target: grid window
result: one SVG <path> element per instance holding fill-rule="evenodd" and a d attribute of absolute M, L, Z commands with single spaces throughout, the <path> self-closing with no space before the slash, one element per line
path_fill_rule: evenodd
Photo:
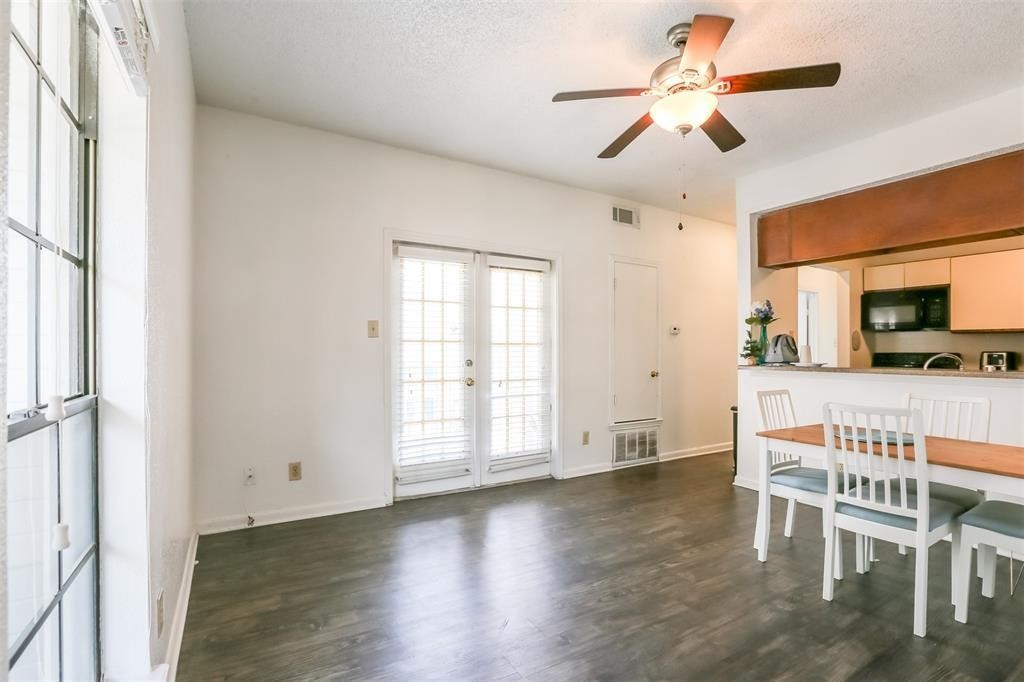
<path fill-rule="evenodd" d="M 96 401 L 86 369 L 93 345 L 85 334 L 89 314 L 86 292 L 91 291 L 90 212 L 84 201 L 88 184 L 93 182 L 96 141 L 89 128 L 94 124 L 96 99 L 95 26 L 86 17 L 86 0 L 11 0 L 10 83 L 9 210 L 6 227 L 9 247 L 7 356 L 8 476 L 8 666 L 11 679 L 98 679 L 96 496 Z M 53 400 L 64 403 L 66 418 L 53 422 L 42 413 Z M 66 534 L 67 546 L 58 540 Z"/>
<path fill-rule="evenodd" d="M 550 403 L 547 390 L 547 350 L 545 320 L 545 272 L 491 266 L 490 271 L 490 331 L 491 409 L 490 440 L 491 458 L 498 458 L 545 452 L 550 449 Z"/>

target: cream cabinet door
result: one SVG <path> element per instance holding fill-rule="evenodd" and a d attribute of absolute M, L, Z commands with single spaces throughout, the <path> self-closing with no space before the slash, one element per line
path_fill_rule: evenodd
<path fill-rule="evenodd" d="M 950 283 L 950 258 L 945 258 L 927 260 L 904 263 L 904 284 L 906 288 L 946 285 Z"/>
<path fill-rule="evenodd" d="M 864 281 L 864 291 L 884 290 L 904 288 L 904 263 L 869 267 L 863 269 Z"/>
<path fill-rule="evenodd" d="M 1024 330 L 1024 249 L 951 258 L 951 330 L 956 331 L 975 331 Z"/>

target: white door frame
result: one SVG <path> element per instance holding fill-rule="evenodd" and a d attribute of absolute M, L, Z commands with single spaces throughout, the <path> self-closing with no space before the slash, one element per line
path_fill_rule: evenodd
<path fill-rule="evenodd" d="M 607 412 L 609 427 L 614 430 L 618 426 L 615 421 L 615 341 L 615 264 L 619 263 L 654 267 L 656 272 L 656 305 L 657 357 L 658 371 L 661 372 L 663 367 L 661 322 L 662 316 L 662 273 L 660 261 L 617 255 L 609 256 L 608 267 L 608 353 L 609 364 Z M 657 388 L 657 414 L 654 418 L 632 422 L 636 424 L 662 421 L 662 382 L 659 377 Z"/>
<path fill-rule="evenodd" d="M 547 260 L 551 263 L 551 297 L 553 323 L 549 325 L 551 332 L 552 360 L 550 393 L 554 407 L 552 415 L 550 473 L 553 478 L 564 479 L 564 462 L 562 451 L 564 417 L 562 396 L 564 358 L 561 341 L 563 334 L 564 287 L 562 286 L 563 256 L 561 252 L 468 239 L 457 236 L 415 232 L 385 228 L 383 232 L 382 250 L 383 264 L 383 313 L 379 323 L 380 337 L 383 347 L 383 385 L 385 442 L 388 446 L 383 454 L 387 461 L 385 487 L 386 504 L 394 503 L 395 466 L 393 455 L 393 420 L 392 389 L 393 335 L 392 324 L 398 292 L 398 272 L 394 265 L 393 251 L 395 242 L 413 243 L 428 247 L 458 249 L 501 255 Z"/>

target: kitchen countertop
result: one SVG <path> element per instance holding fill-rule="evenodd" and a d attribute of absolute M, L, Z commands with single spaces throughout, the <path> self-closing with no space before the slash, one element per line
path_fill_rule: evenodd
<path fill-rule="evenodd" d="M 1008 380 L 1024 380 L 1024 372 L 1020 371 L 1000 372 L 985 372 L 978 370 L 970 369 L 962 371 L 945 369 L 891 368 L 869 368 L 819 367 L 798 367 L 787 364 L 780 365 L 738 365 L 739 370 L 795 371 L 800 372 L 874 374 L 950 377 L 977 378 L 988 378 Z"/>

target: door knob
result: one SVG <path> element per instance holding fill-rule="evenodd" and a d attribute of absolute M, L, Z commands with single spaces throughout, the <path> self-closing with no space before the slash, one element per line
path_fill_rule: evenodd
<path fill-rule="evenodd" d="M 469 377 L 465 379 L 465 385 L 471 387 L 475 385 L 475 381 L 473 377 Z"/>
<path fill-rule="evenodd" d="M 652 370 L 649 375 L 653 378 L 657 378 L 660 374 L 658 370 Z"/>

